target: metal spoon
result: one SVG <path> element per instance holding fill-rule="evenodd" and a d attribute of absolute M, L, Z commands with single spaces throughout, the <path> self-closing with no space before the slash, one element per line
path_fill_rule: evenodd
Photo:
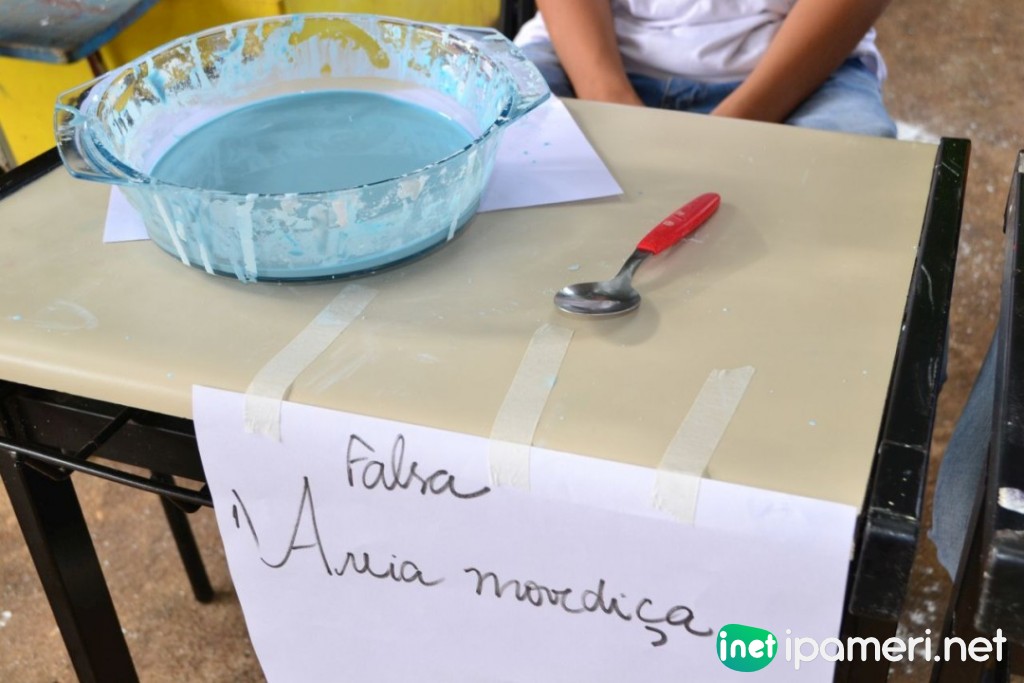
<path fill-rule="evenodd" d="M 568 313 L 596 316 L 610 316 L 624 313 L 637 309 L 642 298 L 632 285 L 632 277 L 642 262 L 648 257 L 672 246 L 701 226 L 717 209 L 720 203 L 720 196 L 715 193 L 707 193 L 699 196 L 672 213 L 650 231 L 640 242 L 615 277 L 603 281 L 572 284 L 563 288 L 554 296 L 555 306 Z"/>

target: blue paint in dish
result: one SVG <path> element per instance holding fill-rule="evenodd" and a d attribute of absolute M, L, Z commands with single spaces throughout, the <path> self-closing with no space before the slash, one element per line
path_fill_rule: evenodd
<path fill-rule="evenodd" d="M 210 121 L 182 137 L 159 158 L 151 173 L 154 178 L 177 185 L 244 194 L 314 193 L 350 188 L 398 177 L 447 158 L 471 144 L 474 139 L 462 126 L 443 114 L 380 93 L 349 90 L 338 90 L 292 94 L 264 100 L 232 111 Z"/>

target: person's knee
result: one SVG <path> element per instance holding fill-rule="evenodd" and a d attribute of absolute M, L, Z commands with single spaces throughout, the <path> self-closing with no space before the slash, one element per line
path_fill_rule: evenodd
<path fill-rule="evenodd" d="M 878 121 L 871 126 L 866 126 L 862 134 L 877 136 L 878 137 L 893 138 L 897 138 L 897 127 L 895 123 L 892 119 L 887 117 L 886 122 Z"/>
<path fill-rule="evenodd" d="M 882 104 L 880 98 L 877 102 L 871 97 L 846 93 L 838 97 L 831 97 L 824 101 L 810 101 L 798 109 L 786 122 L 792 125 L 815 129 L 890 138 L 896 138 L 898 128 Z"/>
<path fill-rule="evenodd" d="M 881 116 L 868 112 L 849 111 L 851 112 L 841 112 L 836 115 L 816 115 L 790 119 L 787 123 L 806 128 L 887 138 L 895 138 L 897 134 L 897 126 L 888 115 Z"/>
<path fill-rule="evenodd" d="M 839 68 L 822 86 L 794 111 L 786 122 L 792 125 L 817 129 L 892 138 L 896 137 L 897 131 L 896 126 L 885 107 L 877 77 L 860 64 L 850 60 Z"/>

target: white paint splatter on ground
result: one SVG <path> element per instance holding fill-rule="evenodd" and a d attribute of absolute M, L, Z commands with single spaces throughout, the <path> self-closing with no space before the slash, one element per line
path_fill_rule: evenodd
<path fill-rule="evenodd" d="M 1003 508 L 1020 514 L 1024 514 L 1024 491 L 1016 488 L 1008 487 L 1001 487 L 998 491 L 998 505 Z"/>
<path fill-rule="evenodd" d="M 0 611 L 0 628 L 6 627 L 10 621 L 13 615 L 11 611 L 7 610 L 2 610 L 4 611 Z"/>
<path fill-rule="evenodd" d="M 896 121 L 897 131 L 897 138 L 901 140 L 932 143 L 937 143 L 941 137 L 918 125 L 902 121 Z"/>

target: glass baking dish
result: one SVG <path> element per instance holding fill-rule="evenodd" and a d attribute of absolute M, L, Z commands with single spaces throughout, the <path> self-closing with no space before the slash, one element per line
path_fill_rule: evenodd
<path fill-rule="evenodd" d="M 58 98 L 55 115 L 57 145 L 66 168 L 75 177 L 117 185 L 141 216 L 153 241 L 184 263 L 248 282 L 329 279 L 367 274 L 414 259 L 450 241 L 473 216 L 488 179 L 503 130 L 550 97 L 548 87 L 536 68 L 499 32 L 488 29 L 433 25 L 374 15 L 305 14 L 242 21 L 178 39 Z M 379 93 L 441 114 L 466 130 L 468 142 L 452 153 L 391 177 L 356 185 L 295 192 L 230 191 L 187 180 L 172 182 L 153 176 L 154 167 L 177 141 L 223 115 L 281 96 L 335 91 Z M 254 129 L 250 140 L 257 145 L 261 133 Z"/>

